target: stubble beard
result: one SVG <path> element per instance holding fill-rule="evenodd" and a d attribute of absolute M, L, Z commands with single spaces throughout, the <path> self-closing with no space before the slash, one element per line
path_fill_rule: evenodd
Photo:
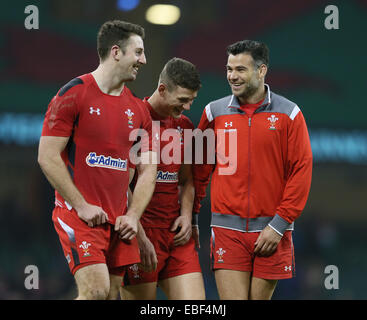
<path fill-rule="evenodd" d="M 259 85 L 257 85 L 257 86 L 252 83 L 247 83 L 244 90 L 239 94 L 238 93 L 237 98 L 241 98 L 240 99 L 245 101 L 252 97 L 257 91 L 259 89 Z"/>

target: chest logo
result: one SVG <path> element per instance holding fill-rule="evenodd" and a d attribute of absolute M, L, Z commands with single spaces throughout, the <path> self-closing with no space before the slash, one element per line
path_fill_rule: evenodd
<path fill-rule="evenodd" d="M 275 128 L 276 122 L 280 119 L 277 117 L 273 114 L 274 115 L 272 115 L 266 119 L 270 120 L 269 121 L 269 130 L 276 130 L 276 126 Z"/>
<path fill-rule="evenodd" d="M 109 169 L 113 169 L 123 171 L 127 171 L 127 160 L 118 158 L 114 158 L 110 156 L 100 155 L 98 155 L 94 152 L 90 152 L 86 158 L 86 162 L 88 166 L 93 167 L 99 167 Z"/>
<path fill-rule="evenodd" d="M 156 181 L 158 182 L 167 183 L 174 183 L 178 182 L 178 172 L 172 172 L 166 171 L 164 172 L 160 170 L 158 170 L 157 175 Z"/>
<path fill-rule="evenodd" d="M 90 109 L 89 113 L 92 114 L 96 113 L 99 117 L 100 113 L 100 108 L 96 108 L 90 107 Z"/>
<path fill-rule="evenodd" d="M 228 127 L 232 127 L 233 124 L 232 121 L 230 122 L 225 122 L 225 127 L 227 128 Z"/>
<path fill-rule="evenodd" d="M 127 114 L 128 120 L 128 126 L 129 128 L 133 128 L 133 120 L 132 118 L 134 114 L 130 109 L 127 109 L 125 112 L 126 116 Z"/>

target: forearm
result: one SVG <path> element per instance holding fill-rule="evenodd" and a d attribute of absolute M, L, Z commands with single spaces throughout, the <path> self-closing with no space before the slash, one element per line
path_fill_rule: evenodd
<path fill-rule="evenodd" d="M 206 197 L 206 190 L 208 185 L 210 181 L 211 174 L 214 169 L 214 164 L 205 164 L 199 165 L 195 164 L 194 166 L 193 164 L 193 174 L 195 193 L 193 209 L 194 212 L 199 213 L 201 205 L 201 201 Z"/>
<path fill-rule="evenodd" d="M 137 235 L 138 242 L 144 241 L 147 237 L 144 229 L 139 220 L 138 224 L 138 228 Z"/>
<path fill-rule="evenodd" d="M 282 234 L 295 219 L 297 219 L 303 210 L 306 204 L 311 185 L 312 173 L 312 153 L 310 141 L 307 128 L 302 114 L 300 112 L 293 122 L 289 129 L 287 162 L 288 171 L 286 175 L 287 177 L 282 199 L 279 205 L 276 209 L 276 215 L 270 225 L 277 231 Z"/>
<path fill-rule="evenodd" d="M 299 161 L 299 167 L 293 169 L 293 171 L 288 180 L 285 186 L 282 201 L 276 209 L 277 215 L 290 224 L 299 217 L 304 208 L 306 204 L 311 185 L 312 171 L 312 159 L 313 158 L 309 157 Z"/>
<path fill-rule="evenodd" d="M 143 171 L 138 173 L 139 174 L 135 188 L 131 198 L 131 204 L 129 204 L 127 215 L 135 216 L 139 220 L 150 201 L 153 194 L 155 188 L 156 174 L 157 172 L 156 165 L 149 165 L 144 165 L 145 167 Z"/>

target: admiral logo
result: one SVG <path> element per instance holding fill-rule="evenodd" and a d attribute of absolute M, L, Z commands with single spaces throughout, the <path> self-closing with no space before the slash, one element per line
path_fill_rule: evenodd
<path fill-rule="evenodd" d="M 178 172 L 167 172 L 169 171 L 164 172 L 160 170 L 157 173 L 157 182 L 172 183 L 178 182 Z"/>
<path fill-rule="evenodd" d="M 123 171 L 127 171 L 127 160 L 123 160 L 119 158 L 112 158 L 111 156 L 99 155 L 98 155 L 94 152 L 90 152 L 88 156 L 86 158 L 86 162 L 88 166 L 93 167 L 99 167 L 103 168 L 112 169 Z"/>

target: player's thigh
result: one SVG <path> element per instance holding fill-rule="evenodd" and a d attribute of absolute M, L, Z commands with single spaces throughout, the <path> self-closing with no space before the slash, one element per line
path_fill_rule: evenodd
<path fill-rule="evenodd" d="M 194 273 L 189 273 L 172 277 L 159 281 L 159 285 L 163 291 L 166 295 L 168 299 L 173 300 L 205 300 L 205 291 L 203 279 L 201 272 L 192 272 Z"/>
<path fill-rule="evenodd" d="M 74 276 L 75 278 L 78 289 L 78 299 L 106 299 L 109 293 L 110 287 L 109 271 L 106 264 L 100 263 L 98 264 L 94 264 L 88 265 L 77 270 Z"/>
<path fill-rule="evenodd" d="M 215 272 L 215 278 L 218 292 L 220 300 L 246 300 L 248 299 L 250 284 L 251 276 L 251 272 L 225 269 L 216 269 Z"/>
<path fill-rule="evenodd" d="M 273 280 L 257 278 L 258 277 L 252 277 L 250 287 L 250 292 L 249 296 L 250 300 L 270 300 L 273 294 L 277 284 L 277 280 Z"/>
<path fill-rule="evenodd" d="M 145 283 L 133 285 L 124 286 L 120 286 L 120 295 L 122 300 L 156 300 L 157 282 L 148 282 L 150 283 Z"/>

